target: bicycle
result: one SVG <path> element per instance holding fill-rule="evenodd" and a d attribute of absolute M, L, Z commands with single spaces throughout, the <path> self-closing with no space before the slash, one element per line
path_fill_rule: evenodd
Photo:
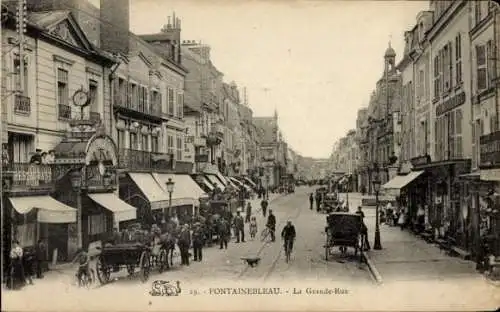
<path fill-rule="evenodd" d="M 292 245 L 293 239 L 289 239 L 285 241 L 284 247 L 285 251 L 286 258 L 285 260 L 287 264 L 290 260 L 292 249 Z"/>
<path fill-rule="evenodd" d="M 271 230 L 270 228 L 266 226 L 261 232 L 261 240 L 262 242 L 266 240 L 269 237 L 271 237 Z"/>

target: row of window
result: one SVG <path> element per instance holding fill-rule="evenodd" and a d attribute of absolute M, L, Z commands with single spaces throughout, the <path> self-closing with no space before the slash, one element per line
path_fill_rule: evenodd
<path fill-rule="evenodd" d="M 433 64 L 434 100 L 440 97 L 444 94 L 450 91 L 453 86 L 457 86 L 462 84 L 462 40 L 460 32 L 455 38 L 454 44 L 450 41 L 440 50 L 439 50 L 434 58 Z"/>
<path fill-rule="evenodd" d="M 434 144 L 436 161 L 448 159 L 461 158 L 463 157 L 463 143 L 462 134 L 463 116 L 462 109 L 456 109 L 438 117 L 435 121 L 435 130 L 434 128 L 435 140 Z"/>
<path fill-rule="evenodd" d="M 115 103 L 139 111 L 152 114 L 157 114 L 161 113 L 162 103 L 162 93 L 154 89 L 148 89 L 147 87 L 131 82 L 129 82 L 122 78 L 119 78 L 114 81 L 113 95 L 114 94 Z M 179 118 L 183 118 L 184 97 L 182 93 L 176 93 L 173 88 L 167 88 L 166 113 L 171 116 Z"/>
<path fill-rule="evenodd" d="M 140 150 L 148 152 L 153 152 L 157 153 L 161 151 L 159 151 L 159 137 L 146 134 L 131 132 L 128 134 L 129 138 L 129 145 L 127 146 L 125 137 L 127 133 L 123 130 L 118 130 L 118 137 L 117 144 L 119 149 L 128 148 L 134 150 Z M 170 154 L 175 154 L 177 160 L 181 161 L 183 153 L 184 146 L 183 145 L 183 137 L 181 136 L 167 135 L 167 152 Z"/>

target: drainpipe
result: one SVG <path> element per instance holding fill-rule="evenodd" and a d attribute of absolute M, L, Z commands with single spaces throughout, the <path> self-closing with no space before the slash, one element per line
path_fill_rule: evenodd
<path fill-rule="evenodd" d="M 493 35 L 494 53 L 495 53 L 494 57 L 494 61 L 495 67 L 494 65 L 495 73 L 494 81 L 495 83 L 495 102 L 496 124 L 496 131 L 500 130 L 499 106 L 498 87 L 499 89 L 498 83 L 499 85 L 498 78 L 499 80 L 498 73 L 498 45 L 497 14 L 499 7 L 498 3 L 496 3 L 494 8 L 493 11 L 493 26 L 494 24 L 493 30 L 494 34 Z"/>

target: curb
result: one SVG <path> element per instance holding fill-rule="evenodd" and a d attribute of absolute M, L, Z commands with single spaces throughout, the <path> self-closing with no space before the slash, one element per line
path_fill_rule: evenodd
<path fill-rule="evenodd" d="M 367 253 L 368 252 L 364 252 L 363 254 L 365 261 L 368 266 L 370 273 L 372 277 L 376 282 L 376 283 L 380 285 L 383 284 L 383 280 L 382 277 L 378 271 L 376 267 Z"/>

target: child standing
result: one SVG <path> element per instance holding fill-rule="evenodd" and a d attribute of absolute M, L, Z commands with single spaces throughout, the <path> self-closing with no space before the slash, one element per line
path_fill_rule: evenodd
<path fill-rule="evenodd" d="M 250 235 L 252 239 L 255 238 L 257 231 L 257 226 L 256 217 L 254 216 L 252 216 L 250 222 Z"/>

